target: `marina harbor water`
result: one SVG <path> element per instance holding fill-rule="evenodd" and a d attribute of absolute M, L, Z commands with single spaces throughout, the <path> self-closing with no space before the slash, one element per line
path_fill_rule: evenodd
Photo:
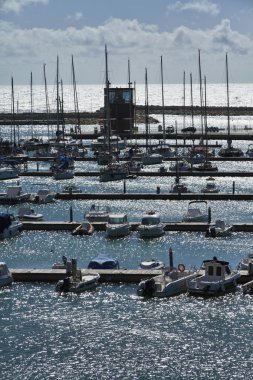
<path fill-rule="evenodd" d="M 28 162 L 28 175 L 21 175 L 15 179 L 0 181 L 0 193 L 5 193 L 8 186 L 16 185 L 21 187 L 24 193 L 35 194 L 40 189 L 50 189 L 50 194 L 59 194 L 53 202 L 23 203 L 27 207 L 32 207 L 36 213 L 43 215 L 43 222 L 24 222 L 24 228 L 19 235 L 1 241 L 0 260 L 13 270 L 14 282 L 0 292 L 1 337 L 0 346 L 1 372 L 6 380 L 45 380 L 98 380 L 124 379 L 139 380 L 157 379 L 180 380 L 212 379 L 217 380 L 249 380 L 253 378 L 251 331 L 253 327 L 253 295 L 244 294 L 240 283 L 234 292 L 213 298 L 194 297 L 186 293 L 170 298 L 145 298 L 137 295 L 137 282 L 113 283 L 108 279 L 93 290 L 79 294 L 60 294 L 55 291 L 55 282 L 31 282 L 19 281 L 18 274 L 30 269 L 30 276 L 34 273 L 55 273 L 51 265 L 60 261 L 63 255 L 77 260 L 77 266 L 82 269 L 84 274 L 91 260 L 102 255 L 119 260 L 119 270 L 135 274 L 141 262 L 156 260 L 169 266 L 169 252 L 171 247 L 176 269 L 179 265 L 189 271 L 199 268 L 202 262 L 216 257 L 236 269 L 241 260 L 253 254 L 253 234 L 238 229 L 253 224 L 253 193 L 252 160 L 218 160 L 219 147 L 215 140 L 211 140 L 215 155 L 215 163 L 218 167 L 218 173 L 212 175 L 219 190 L 219 194 L 208 194 L 207 207 L 211 208 L 212 221 L 221 220 L 237 226 L 230 235 L 206 239 L 203 225 L 197 230 L 179 230 L 183 216 L 187 212 L 190 193 L 180 196 L 168 193 L 175 182 L 175 176 L 163 175 L 159 171 L 159 166 L 145 166 L 145 175 L 126 179 L 124 192 L 124 180 L 100 183 L 98 175 L 76 175 L 71 179 L 56 180 L 51 176 L 41 174 L 49 171 L 50 162 L 41 160 L 38 165 L 34 159 Z M 72 230 L 82 222 L 94 203 L 109 210 L 111 214 L 126 214 L 132 230 L 126 237 L 107 238 L 105 228 L 98 228 L 90 235 L 71 235 Z M 161 222 L 165 225 L 163 234 L 159 237 L 148 239 L 141 238 L 136 228 L 144 214 L 151 211 L 159 214 Z M 252 85 L 235 86 L 231 90 L 231 101 L 233 105 L 251 106 Z M 206 184 L 206 176 L 188 173 L 180 178 L 190 191 L 197 196 Z M 74 171 L 81 173 L 99 173 L 97 162 L 93 160 L 76 160 Z M 239 115 L 232 118 L 231 125 L 235 132 L 253 126 L 252 116 Z M 224 85 L 212 85 L 211 105 L 224 105 Z M 93 111 L 102 106 L 103 96 L 101 89 L 94 86 L 91 91 L 93 95 Z M 1 212 L 17 216 L 21 204 L 0 205 Z M 46 139 L 48 135 L 47 125 L 35 125 L 32 132 L 39 138 Z M 5 112 L 9 104 L 9 89 L 5 88 L 0 99 L 0 112 Z M 226 128 L 226 116 L 210 116 L 210 125 Z M 159 104 L 159 86 L 152 85 L 150 90 L 151 104 Z M 166 115 L 166 123 L 174 125 L 177 118 L 179 128 L 182 128 L 182 115 Z M 181 102 L 181 87 L 175 85 L 171 102 L 177 105 Z M 232 144 L 246 152 L 250 141 L 246 140 L 234 140 Z M 29 111 L 29 100 L 20 96 L 20 112 Z M 11 126 L 1 126 L 1 137 L 5 139 L 11 136 Z M 24 138 L 30 137 L 30 125 L 20 127 Z M 70 95 L 70 89 L 66 89 L 66 105 L 71 112 Z M 39 105 L 43 93 L 41 89 L 41 96 L 37 95 L 35 108 L 39 112 L 43 111 Z M 90 98 L 82 91 L 82 104 L 90 105 Z M 78 189 L 78 193 L 64 193 L 66 186 Z M 137 97 L 140 104 L 145 104 L 142 90 Z M 94 125 L 86 125 L 86 131 L 94 134 Z M 163 161 L 164 168 L 169 172 L 170 161 Z M 223 147 L 227 142 L 225 137 L 218 141 Z M 237 175 L 219 175 L 219 173 L 240 173 Z M 150 128 L 157 132 L 157 125 L 152 124 Z M 222 198 L 222 194 L 232 194 L 226 199 Z M 27 93 L 27 88 L 21 88 L 20 92 Z M 246 133 L 253 139 L 250 128 Z M 244 194 L 249 195 L 249 200 L 243 199 Z M 139 125 L 139 130 L 144 130 L 144 125 Z M 196 119 L 197 131 L 201 130 Z M 155 118 L 162 119 L 158 113 Z M 38 223 L 37 230 L 33 223 Z M 185 141 L 179 140 L 181 146 Z M 88 157 L 93 156 L 89 150 Z M 151 176 L 147 173 L 158 173 Z"/>

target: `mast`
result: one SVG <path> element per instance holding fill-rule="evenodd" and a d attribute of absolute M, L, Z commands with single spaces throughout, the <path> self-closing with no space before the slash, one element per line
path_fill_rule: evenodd
<path fill-rule="evenodd" d="M 63 83 L 62 78 L 60 83 L 61 85 L 61 100 L 60 105 L 61 109 L 62 123 L 62 134 L 64 140 L 65 137 L 65 127 L 64 112 L 64 108 L 63 87 Z"/>
<path fill-rule="evenodd" d="M 132 113 L 133 95 L 131 90 L 132 86 L 132 83 L 130 77 L 130 61 L 128 58 L 128 78 L 129 96 L 129 111 L 130 129 L 130 140 L 132 140 L 133 128 L 133 117 Z"/>
<path fill-rule="evenodd" d="M 205 112 L 204 113 L 205 129 L 206 144 L 205 155 L 205 159 L 207 162 L 208 154 L 208 139 L 207 122 L 207 99 L 206 82 L 206 76 L 204 76 L 204 108 Z"/>
<path fill-rule="evenodd" d="M 200 49 L 198 51 L 198 55 L 199 71 L 199 83 L 200 99 L 200 103 L 201 119 L 201 131 L 203 137 L 203 98 L 202 83 L 202 79 L 201 66 Z"/>
<path fill-rule="evenodd" d="M 163 58 L 161 55 L 161 78 L 162 94 L 162 118 L 163 134 L 163 139 L 165 143 L 165 137 L 166 139 L 165 132 L 165 120 L 164 103 L 164 93 L 163 76 Z"/>
<path fill-rule="evenodd" d="M 72 77 L 73 81 L 74 99 L 74 104 L 75 112 L 77 116 L 77 125 L 79 131 L 80 129 L 80 119 L 79 108 L 77 92 L 76 81 L 75 72 L 74 63 L 73 54 L 72 57 Z"/>
<path fill-rule="evenodd" d="M 59 105 L 59 58 L 57 54 L 57 66 L 56 83 L 56 87 L 57 93 L 56 97 L 57 107 L 57 136 L 59 136 L 59 114 L 60 110 Z"/>
<path fill-rule="evenodd" d="M 43 64 L 43 68 L 44 82 L 45 93 L 46 107 L 47 118 L 48 134 L 48 139 L 50 138 L 49 123 L 49 115 L 50 109 L 49 105 L 48 92 L 47 86 L 46 71 L 46 64 Z"/>
<path fill-rule="evenodd" d="M 185 101 L 186 103 L 185 88 L 185 70 L 183 73 L 183 128 L 185 128 L 186 112 L 185 105 L 186 107 Z"/>
<path fill-rule="evenodd" d="M 30 105 L 31 109 L 30 107 L 31 117 L 31 137 L 33 140 L 33 80 L 32 73 L 31 71 L 30 82 Z"/>
<path fill-rule="evenodd" d="M 16 140 L 15 123 L 15 109 L 14 92 L 14 88 L 13 77 L 11 77 L 11 103 L 12 121 L 12 126 L 11 135 L 14 134 L 11 137 L 11 141 L 13 137 L 13 143 L 14 147 L 16 144 Z"/>
<path fill-rule="evenodd" d="M 146 153 L 148 153 L 148 145 L 149 127 L 149 112 L 148 95 L 148 85 L 147 72 L 147 68 L 145 68 L 145 117 L 146 135 Z"/>
<path fill-rule="evenodd" d="M 107 137 L 107 141 L 108 145 L 109 155 L 111 155 L 110 135 L 111 134 L 110 127 L 110 106 L 109 91 L 110 83 L 108 77 L 108 60 L 107 45 L 105 45 L 105 67 L 106 71 L 105 82 L 106 89 L 105 100 L 105 136 Z"/>
<path fill-rule="evenodd" d="M 192 127 L 194 127 L 194 115 L 193 100 L 193 95 L 192 80 L 192 73 L 190 73 L 190 85 L 191 101 L 191 113 L 192 123 Z"/>
<path fill-rule="evenodd" d="M 228 145 L 228 149 L 231 149 L 231 146 L 232 142 L 230 136 L 230 112 L 229 95 L 229 84 L 228 67 L 228 61 L 227 52 L 226 55 L 226 79 L 227 97 L 227 114 L 228 132 L 228 139 L 227 141 Z"/>

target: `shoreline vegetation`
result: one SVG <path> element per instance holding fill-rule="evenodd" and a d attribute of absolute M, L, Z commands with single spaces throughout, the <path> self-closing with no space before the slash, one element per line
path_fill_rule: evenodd
<path fill-rule="evenodd" d="M 9 113 L 0 113 L 0 125 L 7 125 L 14 124 L 18 125 L 27 124 L 62 124 L 63 122 L 66 124 L 92 125 L 99 124 L 103 124 L 104 116 L 104 109 L 102 108 L 94 112 L 79 112 L 79 114 L 72 112 L 65 112 L 57 116 L 57 112 L 52 112 L 48 113 L 44 112 L 22 113 L 13 114 Z M 191 106 L 164 106 L 164 110 L 162 106 L 149 106 L 150 122 L 155 123 L 160 123 L 153 115 L 160 114 L 163 112 L 167 115 L 193 115 L 195 116 L 207 114 L 209 116 L 227 116 L 228 112 L 228 108 L 224 107 L 210 106 L 205 108 L 198 106 L 191 107 Z M 253 116 L 253 107 L 229 107 L 229 112 L 230 116 Z M 135 115 L 136 123 L 145 123 L 145 106 L 137 105 Z"/>

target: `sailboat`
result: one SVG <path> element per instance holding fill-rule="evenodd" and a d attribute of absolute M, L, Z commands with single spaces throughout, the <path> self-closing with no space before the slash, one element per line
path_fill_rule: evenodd
<path fill-rule="evenodd" d="M 128 165 L 117 162 L 115 156 L 114 158 L 112 154 L 111 139 L 111 135 L 110 112 L 110 108 L 109 89 L 110 83 L 108 77 L 108 62 L 107 47 L 105 44 L 105 55 L 106 77 L 106 81 L 105 86 L 106 84 L 105 103 L 105 126 L 104 128 L 106 145 L 108 148 L 109 163 L 100 169 L 99 178 L 100 182 L 105 182 L 126 179 L 129 175 Z"/>
<path fill-rule="evenodd" d="M 226 54 L 226 74 L 227 94 L 227 113 L 228 133 L 227 146 L 226 148 L 222 148 L 218 153 L 220 157 L 240 157 L 244 155 L 241 149 L 232 147 L 232 141 L 230 135 L 230 114 L 229 95 L 229 91 L 228 72 L 228 61 L 227 52 Z"/>
<path fill-rule="evenodd" d="M 145 68 L 145 116 L 146 136 L 146 150 L 145 154 L 142 158 L 142 164 L 144 165 L 148 165 L 161 164 L 163 158 L 161 154 L 157 153 L 152 153 L 150 148 L 149 145 L 149 134 L 150 130 L 149 119 L 149 113 L 148 92 L 148 87 L 147 72 L 147 68 Z"/>

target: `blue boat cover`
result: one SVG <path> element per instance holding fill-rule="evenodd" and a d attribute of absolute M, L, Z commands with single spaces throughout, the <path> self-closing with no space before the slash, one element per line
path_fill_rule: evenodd
<path fill-rule="evenodd" d="M 90 261 L 90 262 L 88 265 L 88 269 L 118 269 L 119 267 L 119 263 L 117 259 L 110 258 L 102 256 L 100 256 Z"/>
<path fill-rule="evenodd" d="M 0 233 L 2 233 L 3 232 L 5 228 L 7 228 L 11 225 L 12 221 L 11 219 L 11 215 L 6 213 L 0 213 Z"/>

